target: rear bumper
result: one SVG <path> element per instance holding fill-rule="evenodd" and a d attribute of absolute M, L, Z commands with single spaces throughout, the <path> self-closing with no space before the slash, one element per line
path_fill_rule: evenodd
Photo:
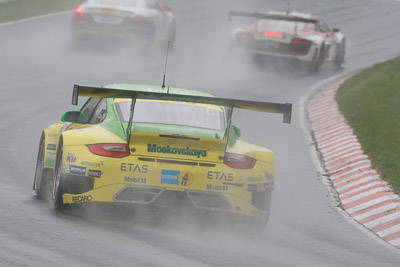
<path fill-rule="evenodd" d="M 263 219 L 269 217 L 269 210 L 262 210 L 255 207 L 252 203 L 245 200 L 241 197 L 235 194 L 214 192 L 195 190 L 175 190 L 170 188 L 162 187 L 145 186 L 118 184 L 112 184 L 112 185 L 100 187 L 80 194 L 75 194 L 65 193 L 63 196 L 63 202 L 66 204 L 76 204 L 100 202 L 105 203 L 126 203 L 134 205 L 150 205 L 162 207 L 173 207 L 186 206 L 198 209 L 237 214 L 259 217 Z"/>
<path fill-rule="evenodd" d="M 305 62 L 313 62 L 318 51 L 318 47 L 315 45 L 311 45 L 307 50 L 297 51 L 292 51 L 288 46 L 283 49 L 272 49 L 274 48 L 267 49 L 258 45 L 241 44 L 234 41 L 234 51 L 238 53 L 243 53 L 261 55 L 277 58 L 287 59 L 291 59 L 300 61 Z M 289 46 L 286 44 L 280 44 L 282 45 Z"/>

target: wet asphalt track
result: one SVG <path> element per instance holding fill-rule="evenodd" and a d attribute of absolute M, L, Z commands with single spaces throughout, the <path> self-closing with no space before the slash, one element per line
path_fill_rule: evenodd
<path fill-rule="evenodd" d="M 340 28 L 347 36 L 348 45 L 346 66 L 341 72 L 329 67 L 325 68 L 316 76 L 280 64 L 275 68 L 256 69 L 247 63 L 234 61 L 227 52 L 230 30 L 242 21 L 227 22 L 227 14 L 231 8 L 251 11 L 286 8 L 278 1 L 207 1 L 170 1 L 171 5 L 177 17 L 178 31 L 177 47 L 170 53 L 166 84 L 209 91 L 219 96 L 279 102 L 290 102 L 294 103 L 293 122 L 290 126 L 282 124 L 281 117 L 235 111 L 235 122 L 241 128 L 243 139 L 271 148 L 275 152 L 277 181 L 273 199 L 272 217 L 266 230 L 257 232 L 240 229 L 229 229 L 220 223 L 202 216 L 174 215 L 146 216 L 144 211 L 133 217 L 130 211 L 104 213 L 92 211 L 80 211 L 60 214 L 53 211 L 51 203 L 37 200 L 31 190 L 39 138 L 42 129 L 52 122 L 58 121 L 63 111 L 74 108 L 70 105 L 72 83 L 100 86 L 106 83 L 127 82 L 161 84 L 164 62 L 162 53 L 144 54 L 139 50 L 103 46 L 78 52 L 71 48 L 69 36 L 70 14 L 52 17 L 8 26 L 0 27 L 0 86 L 1 90 L 0 121 L 0 265 L 59 266 L 82 265 L 96 266 L 127 265 L 152 266 L 353 266 L 399 266 L 400 252 L 383 245 L 355 227 L 336 209 L 309 154 L 310 146 L 301 128 L 300 102 L 310 87 L 327 78 L 356 70 L 400 54 L 400 2 L 393 0 L 304 0 L 292 5 L 293 9 L 311 12 L 323 16 L 330 25 Z"/>

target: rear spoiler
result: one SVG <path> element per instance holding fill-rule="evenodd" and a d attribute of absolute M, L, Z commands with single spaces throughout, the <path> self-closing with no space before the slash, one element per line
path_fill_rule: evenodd
<path fill-rule="evenodd" d="M 144 99 L 149 99 L 171 101 L 176 101 L 209 104 L 249 110 L 261 112 L 276 113 L 283 114 L 283 123 L 291 123 L 292 103 L 276 103 L 244 100 L 221 98 L 201 96 L 186 95 L 166 93 L 162 93 L 141 91 L 134 91 L 122 89 L 115 89 L 100 87 L 95 87 L 81 86 L 75 84 L 73 88 L 72 105 L 78 105 L 78 96 L 100 98 L 121 98 Z"/>
<path fill-rule="evenodd" d="M 286 15 L 270 14 L 266 14 L 254 12 L 255 13 L 248 12 L 234 11 L 230 11 L 229 14 L 229 21 L 231 21 L 232 17 L 238 16 L 243 17 L 247 17 L 259 19 L 279 20 L 290 21 L 308 23 L 316 23 L 317 21 L 316 19 L 299 17 L 297 16 Z"/>

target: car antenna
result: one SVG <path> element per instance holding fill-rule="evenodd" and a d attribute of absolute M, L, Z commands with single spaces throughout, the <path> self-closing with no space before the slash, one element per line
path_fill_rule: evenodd
<path fill-rule="evenodd" d="M 168 39 L 167 47 L 166 56 L 164 69 L 164 73 L 162 86 L 161 86 L 164 91 L 165 88 L 165 82 L 166 76 L 166 72 L 168 57 L 170 42 Z M 166 93 L 169 93 L 169 88 L 168 86 L 168 92 Z"/>
<path fill-rule="evenodd" d="M 290 13 L 290 1 L 288 1 L 287 4 L 287 12 L 286 12 L 288 16 Z"/>

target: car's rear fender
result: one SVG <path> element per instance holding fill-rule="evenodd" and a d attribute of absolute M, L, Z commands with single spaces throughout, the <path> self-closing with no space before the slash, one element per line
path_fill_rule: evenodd
<path fill-rule="evenodd" d="M 43 133 L 45 145 L 45 150 L 44 167 L 47 168 L 54 168 L 55 164 L 56 151 L 61 133 L 65 130 L 70 126 L 70 123 L 54 123 L 56 124 L 51 124 L 48 128 L 44 129 L 42 135 Z"/>

